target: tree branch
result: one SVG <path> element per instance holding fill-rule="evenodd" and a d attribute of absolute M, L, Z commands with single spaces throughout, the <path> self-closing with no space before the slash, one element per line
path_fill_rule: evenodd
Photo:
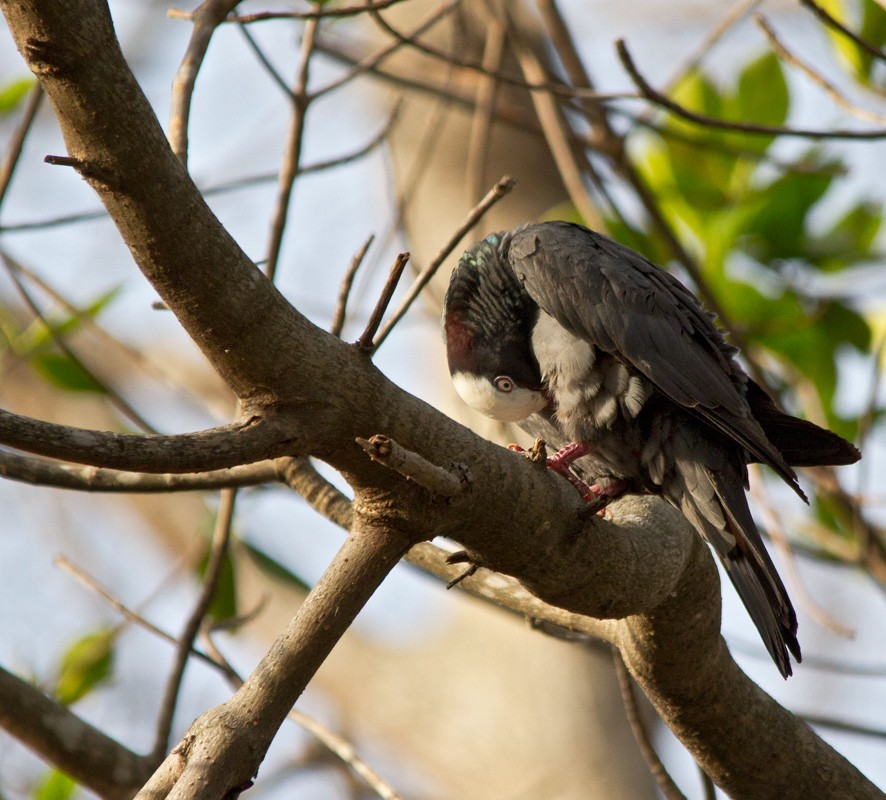
<path fill-rule="evenodd" d="M 106 800 L 127 800 L 138 787 L 142 785 L 151 773 L 152 768 L 148 761 L 104 734 L 63 706 L 49 698 L 36 688 L 0 667 L 0 727 L 44 758 L 52 762 L 74 779 Z"/>
<path fill-rule="evenodd" d="M 167 473 L 182 473 L 215 470 L 258 461 L 297 450 L 277 422 L 249 417 L 215 428 L 193 433 L 171 435 L 127 434 L 78 428 L 37 420 L 0 409 L 0 444 L 49 458 L 132 472 Z"/>
<path fill-rule="evenodd" d="M 219 798 L 250 784 L 277 730 L 315 672 L 374 591 L 410 546 L 413 538 L 387 519 L 383 504 L 364 497 L 356 517 L 353 531 L 290 623 L 249 678 L 229 701 L 203 715 L 192 725 L 183 740 L 137 796 L 137 800 L 167 796 L 172 800 Z"/>

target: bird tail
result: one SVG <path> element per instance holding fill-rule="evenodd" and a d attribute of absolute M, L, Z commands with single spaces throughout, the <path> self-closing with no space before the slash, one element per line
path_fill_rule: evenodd
<path fill-rule="evenodd" d="M 797 617 L 786 590 L 767 551 L 750 513 L 740 475 L 730 475 L 731 469 L 714 473 L 697 463 L 690 480 L 686 481 L 679 505 L 689 520 L 712 547 L 722 563 L 779 671 L 785 679 L 793 673 L 788 652 L 800 663 L 801 652 L 797 636 Z"/>
<path fill-rule="evenodd" d="M 754 417 L 763 429 L 767 438 L 783 456 L 787 465 L 805 467 L 830 465 L 835 466 L 856 463 L 861 457 L 861 453 L 855 446 L 838 435 L 811 422 L 791 416 L 780 409 L 768 394 L 758 384 L 748 379 L 746 397 Z"/>

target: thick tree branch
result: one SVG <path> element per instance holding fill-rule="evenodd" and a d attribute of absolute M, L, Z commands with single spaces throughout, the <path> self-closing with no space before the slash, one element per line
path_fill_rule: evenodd
<path fill-rule="evenodd" d="M 106 800 L 126 800 L 151 774 L 152 768 L 148 761 L 99 731 L 63 706 L 49 698 L 32 685 L 0 668 L 0 727 L 15 737 L 39 755 L 55 764 L 78 782 Z"/>

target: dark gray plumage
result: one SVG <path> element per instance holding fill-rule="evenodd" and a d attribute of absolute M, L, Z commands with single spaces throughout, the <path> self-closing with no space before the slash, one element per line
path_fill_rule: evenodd
<path fill-rule="evenodd" d="M 791 466 L 853 463 L 861 454 L 836 434 L 785 414 L 734 360 L 735 351 L 690 291 L 677 280 L 634 251 L 579 225 L 554 222 L 525 226 L 487 238 L 467 251 L 454 271 L 445 303 L 444 321 L 450 370 L 457 389 L 467 402 L 492 417 L 512 421 L 556 447 L 579 443 L 562 461 L 588 480 L 596 494 L 615 496 L 625 492 L 658 493 L 679 508 L 719 556 L 782 675 L 792 674 L 788 650 L 800 661 L 796 614 L 752 519 L 745 496 L 748 462 L 767 463 L 805 500 Z"/>

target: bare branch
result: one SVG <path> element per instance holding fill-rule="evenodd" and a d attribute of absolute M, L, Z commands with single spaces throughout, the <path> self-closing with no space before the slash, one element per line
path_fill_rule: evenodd
<path fill-rule="evenodd" d="M 840 129 L 818 130 L 765 125 L 715 118 L 689 110 L 654 89 L 638 70 L 622 38 L 615 43 L 619 58 L 643 97 L 684 120 L 706 127 L 751 135 L 780 136 L 820 139 L 849 139 L 868 140 L 886 138 L 886 129 L 879 129 L 864 131 L 844 130 Z"/>
<path fill-rule="evenodd" d="M 466 468 L 462 468 L 461 475 L 431 463 L 420 455 L 401 446 L 395 441 L 384 435 L 375 435 L 368 439 L 357 438 L 357 442 L 372 459 L 408 478 L 434 494 L 444 497 L 451 497 L 461 492 L 467 479 Z"/>
<path fill-rule="evenodd" d="M 228 551 L 236 496 L 236 489 L 225 489 L 221 493 L 209 555 L 204 573 L 204 580 L 198 599 L 189 615 L 177 644 L 175 659 L 167 681 L 158 716 L 154 745 L 150 755 L 152 763 L 159 763 L 166 752 L 174 714 L 185 669 L 194 646 L 194 642 L 218 588 L 219 578 Z"/>
<path fill-rule="evenodd" d="M 37 83 L 32 89 L 19 122 L 10 140 L 6 153 L 0 166 L 0 207 L 2 205 L 20 157 L 24 142 L 41 104 L 44 92 L 41 85 Z"/>
<path fill-rule="evenodd" d="M 359 15 L 369 11 L 386 9 L 405 0 L 376 0 L 364 5 L 346 6 L 327 9 L 319 8 L 310 11 L 276 12 L 262 12 L 240 16 L 225 21 L 232 22 L 250 23 L 282 19 L 311 19 L 340 18 Z M 196 18 L 198 12 L 189 12 L 178 9 L 170 9 L 167 13 L 170 18 L 177 19 L 191 20 Z"/>
<path fill-rule="evenodd" d="M 380 332 L 376 340 L 376 350 L 381 345 L 421 292 L 445 260 L 471 228 L 481 219 L 490 208 L 513 189 L 515 182 L 510 176 L 504 175 L 477 205 L 471 210 L 452 236 L 429 264 L 419 273 L 402 301 Z"/>
<path fill-rule="evenodd" d="M 57 702 L 53 701 L 32 685 L 0 668 L 0 727 L 41 756 L 57 766 L 76 781 L 106 800 L 128 800 L 132 794 L 150 776 L 152 767 L 149 762 L 106 735 Z"/>
<path fill-rule="evenodd" d="M 159 473 L 153 474 L 58 463 L 0 450 L 0 477 L 34 485 L 90 492 L 117 493 L 165 493 L 183 491 L 202 491 L 225 488 L 252 486 L 275 482 L 279 479 L 278 470 L 274 461 L 262 461 L 226 469 L 195 473 Z"/>
<path fill-rule="evenodd" d="M 375 343 L 374 338 L 382 319 L 409 259 L 409 253 L 400 253 L 395 260 L 385 284 L 363 332 L 355 343 L 358 349 L 366 353 L 371 354 L 376 350 L 381 341 Z"/>
<path fill-rule="evenodd" d="M 813 0 L 800 0 L 801 4 L 808 8 L 828 26 L 837 31 L 848 38 L 870 55 L 875 58 L 886 61 L 886 52 L 862 38 L 830 14 L 828 11 Z"/>
<path fill-rule="evenodd" d="M 238 4 L 241 0 L 204 0 L 192 15 L 195 24 L 185 53 L 173 82 L 169 131 L 169 139 L 173 151 L 186 165 L 188 154 L 188 130 L 191 102 L 198 72 L 206 55 L 212 35 L 217 27 Z"/>
<path fill-rule="evenodd" d="M 883 115 L 860 108 L 849 100 L 834 84 L 825 78 L 822 74 L 789 50 L 785 44 L 780 40 L 771 26 L 762 15 L 755 15 L 754 21 L 762 29 L 775 53 L 782 59 L 802 72 L 825 92 L 836 105 L 855 117 L 864 121 L 879 124 L 886 124 L 886 119 Z"/>
<path fill-rule="evenodd" d="M 372 233 L 354 256 L 341 281 L 336 307 L 330 327 L 330 333 L 335 336 L 340 337 L 346 320 L 347 305 L 355 276 L 376 236 Z"/>
<path fill-rule="evenodd" d="M 279 455 L 280 443 L 284 436 L 279 426 L 264 419 L 248 417 L 226 425 L 194 433 L 170 435 L 126 434 L 77 428 L 41 421 L 0 410 L 0 444 L 41 456 L 83 464 L 135 472 L 166 473 L 184 473 L 220 469 L 258 461 Z"/>
<path fill-rule="evenodd" d="M 353 511 L 350 499 L 318 473 L 307 457 L 277 459 L 276 464 L 280 478 L 284 483 L 299 494 L 316 511 L 346 531 L 350 531 L 353 521 Z"/>
<path fill-rule="evenodd" d="M 270 237 L 266 256 L 265 273 L 273 281 L 275 277 L 294 184 L 299 171 L 306 115 L 311 99 L 307 92 L 307 87 L 317 28 L 319 21 L 315 18 L 308 20 L 304 28 L 298 66 L 292 93 L 293 106 L 291 123 L 280 171 L 276 203 L 272 219 Z"/>
<path fill-rule="evenodd" d="M 312 676 L 368 599 L 412 543 L 409 537 L 373 519 L 372 502 L 365 502 L 357 515 L 354 530 L 289 624 L 249 678 L 229 701 L 201 716 L 137 796 L 141 800 L 167 795 L 171 800 L 217 798 L 250 783 L 273 737 Z M 241 725 L 245 713 L 250 718 L 249 726 Z"/>

